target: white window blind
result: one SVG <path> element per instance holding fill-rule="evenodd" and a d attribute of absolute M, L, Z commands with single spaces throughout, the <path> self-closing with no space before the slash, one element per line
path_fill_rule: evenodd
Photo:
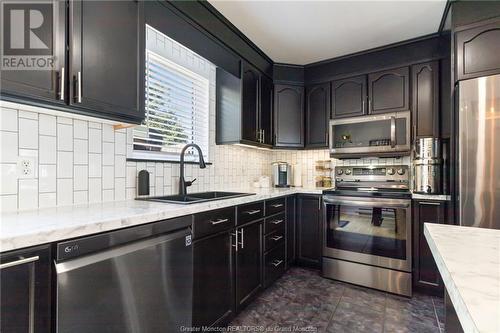
<path fill-rule="evenodd" d="M 150 157 L 153 153 L 158 159 L 173 160 L 178 160 L 182 147 L 189 143 L 197 143 L 203 151 L 204 157 L 208 161 L 209 139 L 209 80 L 149 50 L 146 50 L 145 97 L 145 108 L 146 116 L 143 124 L 134 128 L 134 152 L 141 152 Z M 196 149 L 190 149 L 186 155 L 186 160 L 198 160 Z"/>

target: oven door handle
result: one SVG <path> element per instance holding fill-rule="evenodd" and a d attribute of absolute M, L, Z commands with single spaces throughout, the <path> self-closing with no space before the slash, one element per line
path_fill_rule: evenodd
<path fill-rule="evenodd" d="M 325 204 L 330 204 L 343 205 L 361 207 L 370 207 L 393 208 L 398 208 L 405 209 L 410 207 L 410 203 L 395 203 L 380 201 L 363 201 L 345 200 L 341 199 L 323 198 Z"/>

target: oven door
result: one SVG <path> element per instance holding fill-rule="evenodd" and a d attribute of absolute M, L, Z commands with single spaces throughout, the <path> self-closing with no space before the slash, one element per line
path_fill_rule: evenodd
<path fill-rule="evenodd" d="M 391 113 L 380 115 L 375 115 L 331 120 L 329 124 L 330 138 L 330 152 L 331 156 L 340 158 L 365 154 L 384 154 L 400 152 L 405 152 L 410 150 L 410 111 Z"/>
<path fill-rule="evenodd" d="M 397 199 L 362 197 L 352 197 L 325 195 L 323 199 L 324 203 L 324 241 L 323 256 L 328 257 L 409 272 L 411 271 L 411 199 Z"/>

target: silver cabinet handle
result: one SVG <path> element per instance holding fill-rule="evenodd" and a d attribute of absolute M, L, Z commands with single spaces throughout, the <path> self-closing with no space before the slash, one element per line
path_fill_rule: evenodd
<path fill-rule="evenodd" d="M 362 104 L 362 111 L 364 115 L 365 109 L 365 99 L 363 99 Z"/>
<path fill-rule="evenodd" d="M 266 142 L 265 141 L 265 130 L 262 130 L 262 143 Z"/>
<path fill-rule="evenodd" d="M 283 263 L 283 260 L 276 260 L 271 263 L 274 267 L 277 267 Z"/>
<path fill-rule="evenodd" d="M 75 101 L 77 103 L 82 103 L 82 86 L 81 75 L 81 71 L 78 71 L 76 78 L 75 88 L 76 92 Z"/>
<path fill-rule="evenodd" d="M 391 147 L 394 148 L 396 144 L 396 118 L 393 116 L 391 116 L 390 134 L 391 136 L 390 141 L 391 139 Z"/>
<path fill-rule="evenodd" d="M 420 201 L 419 204 L 422 205 L 426 205 L 439 206 L 442 204 L 438 202 L 428 202 Z"/>
<path fill-rule="evenodd" d="M 283 204 L 275 204 L 270 206 L 274 207 L 272 208 L 278 208 L 283 206 Z"/>
<path fill-rule="evenodd" d="M 60 72 L 59 83 L 60 87 L 59 88 L 59 100 L 60 100 L 64 101 L 65 97 L 64 80 L 65 73 L 65 69 L 66 68 L 62 67 Z"/>
<path fill-rule="evenodd" d="M 242 229 L 240 230 L 241 236 L 241 243 L 240 241 L 241 249 L 245 248 L 244 247 L 244 229 Z"/>
<path fill-rule="evenodd" d="M 19 259 L 19 260 L 14 261 L 7 263 L 0 264 L 0 269 L 3 269 L 11 267 L 29 263 L 34 262 L 39 260 L 39 256 L 34 256 L 32 257 Z"/>
<path fill-rule="evenodd" d="M 252 215 L 256 214 L 262 211 L 260 210 L 250 210 L 252 211 L 248 211 L 244 212 L 245 214 Z"/>
<path fill-rule="evenodd" d="M 231 236 L 235 236 L 235 243 L 231 245 L 233 246 L 231 247 L 235 247 L 235 252 L 238 252 L 238 232 L 237 229 L 235 233 L 231 233 Z"/>
<path fill-rule="evenodd" d="M 222 223 L 228 222 L 230 220 L 228 219 L 219 219 L 214 221 L 212 220 L 210 221 L 212 225 L 216 225 Z"/>
<path fill-rule="evenodd" d="M 372 111 L 371 108 L 371 99 L 368 99 L 368 109 L 367 113 L 370 113 Z"/>
<path fill-rule="evenodd" d="M 275 220 L 270 222 L 273 223 L 275 225 L 277 225 L 283 222 L 283 219 L 279 219 L 281 220 Z"/>
<path fill-rule="evenodd" d="M 274 241 L 278 241 L 284 237 L 282 236 L 277 236 L 270 238 Z"/>

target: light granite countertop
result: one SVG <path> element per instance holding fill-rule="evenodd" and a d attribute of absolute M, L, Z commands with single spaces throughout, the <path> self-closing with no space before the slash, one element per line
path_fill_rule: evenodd
<path fill-rule="evenodd" d="M 450 298 L 463 328 L 464 332 L 500 332 L 500 230 L 433 224 L 424 223 L 424 233 Z"/>
<path fill-rule="evenodd" d="M 0 214 L 0 252 L 6 251 L 83 236 L 166 219 L 232 206 L 298 193 L 321 194 L 323 189 L 291 188 L 282 189 L 274 188 L 225 189 L 225 190 L 249 193 L 255 193 L 254 195 L 185 205 L 136 200 L 132 200 L 67 206 L 5 213 Z"/>

